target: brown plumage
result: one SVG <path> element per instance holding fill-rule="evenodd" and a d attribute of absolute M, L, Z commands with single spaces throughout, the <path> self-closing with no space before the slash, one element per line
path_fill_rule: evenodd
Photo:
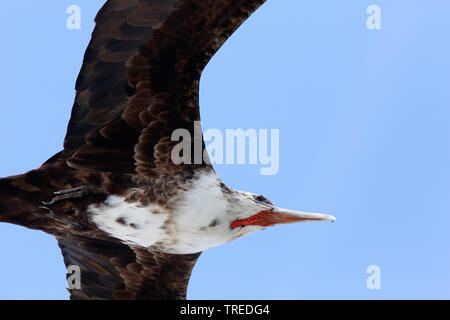
<path fill-rule="evenodd" d="M 180 299 L 186 298 L 186 290 L 190 274 L 199 254 L 177 255 L 151 252 L 139 247 L 123 244 L 97 228 L 84 213 L 89 205 L 103 202 L 108 195 L 124 195 L 127 190 L 142 184 L 151 185 L 144 198 L 163 203 L 172 189 L 177 187 L 167 176 L 189 179 L 195 170 L 213 170 L 207 163 L 176 165 L 169 158 L 174 143 L 169 140 L 174 129 L 183 128 L 193 133 L 195 120 L 199 120 L 199 82 L 202 71 L 212 56 L 245 19 L 266 0 L 109 0 L 98 13 L 91 41 L 86 51 L 82 67 L 76 83 L 76 96 L 64 144 L 64 150 L 51 158 L 41 167 L 25 174 L 0 180 L 0 222 L 7 222 L 46 232 L 57 236 L 66 265 L 76 264 L 82 269 L 83 283 L 81 290 L 71 290 L 71 299 Z M 60 190 L 73 190 L 67 194 L 53 194 Z"/>

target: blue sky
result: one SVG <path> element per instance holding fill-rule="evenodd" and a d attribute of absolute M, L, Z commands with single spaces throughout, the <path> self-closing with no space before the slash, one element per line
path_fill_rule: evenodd
<path fill-rule="evenodd" d="M 450 3 L 446 1 L 383 0 L 342 2 L 332 1 L 269 0 L 226 43 L 206 68 L 201 81 L 201 111 L 204 128 L 280 129 L 280 169 L 277 175 L 263 177 L 256 165 L 217 165 L 216 172 L 232 188 L 264 194 L 279 206 L 298 210 L 329 213 L 337 217 L 337 223 L 311 223 L 270 228 L 208 251 L 201 256 L 192 275 L 188 297 L 192 299 L 450 299 L 450 125 L 450 44 L 448 40 Z M 69 1 L 27 1 L 2 3 L 0 9 L 1 37 L 0 118 L 0 176 L 18 174 L 37 167 L 61 148 L 74 96 L 74 85 L 93 26 L 93 18 L 103 2 L 99 0 Z M 0 299 L 67 299 L 64 264 L 55 240 L 50 235 L 0 223 Z M 72 4 L 80 6 L 82 13 L 82 30 L 68 30 L 66 8 Z M 368 30 L 366 8 L 374 4 L 381 8 L 381 30 Z M 366 268 L 375 264 L 381 269 L 381 290 L 368 290 Z"/>

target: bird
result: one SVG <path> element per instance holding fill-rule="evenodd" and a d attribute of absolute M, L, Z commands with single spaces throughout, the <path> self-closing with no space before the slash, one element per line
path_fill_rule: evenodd
<path fill-rule="evenodd" d="M 223 44 L 244 21 L 263 4 L 266 0 L 107 0 L 97 14 L 91 40 L 85 52 L 82 66 L 75 85 L 75 97 L 62 151 L 54 155 L 38 168 L 25 173 L 0 179 L 0 221 L 42 231 L 56 237 L 67 267 L 76 266 L 80 271 L 81 285 L 69 288 L 70 299 L 185 299 L 192 269 L 202 252 L 271 226 L 310 221 L 335 221 L 331 215 L 290 210 L 277 207 L 263 195 L 230 189 L 217 175 L 208 156 L 201 132 L 196 129 L 200 121 L 199 102 L 199 85 L 202 72 L 210 60 Z M 172 137 L 175 130 L 185 130 L 192 138 L 181 143 Z M 198 147 L 202 156 L 198 159 Z"/>

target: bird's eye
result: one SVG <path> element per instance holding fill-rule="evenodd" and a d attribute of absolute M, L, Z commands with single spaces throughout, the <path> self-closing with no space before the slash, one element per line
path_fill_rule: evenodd
<path fill-rule="evenodd" d="M 266 197 L 262 195 L 257 195 L 259 196 L 255 196 L 255 200 L 259 202 L 262 202 L 267 204 L 271 204 L 271 203 Z"/>

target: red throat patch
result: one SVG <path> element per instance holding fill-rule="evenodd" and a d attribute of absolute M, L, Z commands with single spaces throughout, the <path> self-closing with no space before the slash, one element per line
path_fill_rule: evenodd
<path fill-rule="evenodd" d="M 257 226 L 268 227 L 273 225 L 274 224 L 270 216 L 273 212 L 270 210 L 265 210 L 256 214 L 245 219 L 237 220 L 233 221 L 231 224 L 231 228 L 233 229 L 244 226 L 257 225 Z"/>

